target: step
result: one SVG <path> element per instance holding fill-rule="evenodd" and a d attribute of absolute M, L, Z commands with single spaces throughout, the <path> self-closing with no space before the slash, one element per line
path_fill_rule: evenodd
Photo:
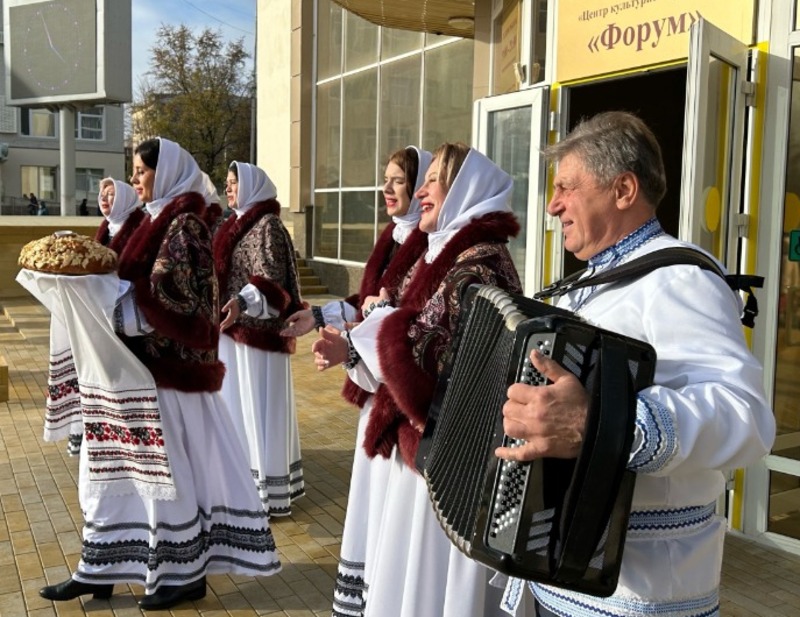
<path fill-rule="evenodd" d="M 304 297 L 312 295 L 320 295 L 327 294 L 328 290 L 327 286 L 323 285 L 312 285 L 310 286 L 305 286 L 301 287 L 301 293 Z"/>
<path fill-rule="evenodd" d="M 319 277 L 315 275 L 308 276 L 299 276 L 300 286 L 313 285 L 318 285 L 322 284 L 322 283 Z"/>
<path fill-rule="evenodd" d="M 301 276 L 310 276 L 315 275 L 315 273 L 313 269 L 309 267 L 301 267 L 303 268 L 298 268 L 298 275 Z"/>
<path fill-rule="evenodd" d="M 49 315 L 17 314 L 11 315 L 10 323 L 12 326 L 21 331 L 30 330 L 42 330 L 49 331 L 50 319 Z"/>

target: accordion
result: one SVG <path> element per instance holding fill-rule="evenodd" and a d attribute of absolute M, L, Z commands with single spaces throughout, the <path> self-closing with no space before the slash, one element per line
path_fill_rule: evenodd
<path fill-rule="evenodd" d="M 570 312 L 487 285 L 471 285 L 465 294 L 461 319 L 436 389 L 416 459 L 417 468 L 425 479 L 436 515 L 450 540 L 468 556 L 504 574 L 599 596 L 609 596 L 616 588 L 636 475 L 626 468 L 633 439 L 637 392 L 653 382 L 656 354 L 652 347 L 643 342 L 592 326 Z M 520 443 L 504 434 L 502 411 L 509 385 L 519 382 L 540 386 L 545 380 L 528 359 L 534 348 L 557 361 L 579 379 L 591 397 L 585 439 L 577 459 L 542 459 L 524 463 L 500 460 L 493 453 L 497 446 L 514 446 Z"/>

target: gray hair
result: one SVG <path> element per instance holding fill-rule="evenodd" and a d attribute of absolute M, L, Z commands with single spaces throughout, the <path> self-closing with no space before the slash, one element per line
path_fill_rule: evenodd
<path fill-rule="evenodd" d="M 545 149 L 544 154 L 548 159 L 556 162 L 571 154 L 577 156 L 595 178 L 602 184 L 608 186 L 620 174 L 630 172 L 636 175 L 645 198 L 655 208 L 666 194 L 666 178 L 660 146 L 651 130 L 640 118 L 628 112 L 611 111 L 601 113 L 580 122 L 565 139 Z"/>

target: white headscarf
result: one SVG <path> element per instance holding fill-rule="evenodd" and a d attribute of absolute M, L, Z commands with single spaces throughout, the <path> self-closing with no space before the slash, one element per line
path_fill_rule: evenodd
<path fill-rule="evenodd" d="M 201 172 L 203 179 L 203 189 L 202 193 L 207 206 L 220 203 L 220 199 L 216 187 L 206 172 Z"/>
<path fill-rule="evenodd" d="M 190 192 L 196 192 L 204 194 L 204 182 L 202 174 L 195 160 L 189 153 L 176 143 L 167 139 L 159 137 L 160 145 L 157 166 L 154 181 L 152 201 L 146 204 L 146 208 L 154 220 L 169 202 L 180 195 Z"/>
<path fill-rule="evenodd" d="M 432 155 L 429 151 L 421 150 L 414 146 L 408 146 L 405 150 L 412 150 L 416 152 L 418 160 L 418 168 L 410 205 L 405 215 L 392 217 L 395 227 L 392 234 L 394 240 L 401 245 L 418 225 L 421 214 L 420 203 L 415 195 L 417 191 L 422 185 L 428 168 L 432 160 Z"/>
<path fill-rule="evenodd" d="M 238 187 L 235 212 L 237 216 L 241 216 L 256 204 L 277 197 L 277 189 L 264 170 L 251 164 L 234 161 L 237 169 Z"/>
<path fill-rule="evenodd" d="M 511 212 L 510 201 L 513 188 L 513 179 L 488 158 L 471 148 L 446 197 L 438 216 L 436 231 L 427 234 L 429 247 L 425 257 L 426 263 L 431 263 L 441 252 L 452 237 L 472 220 L 492 212 Z"/>
<path fill-rule="evenodd" d="M 109 237 L 113 237 L 119 230 L 133 211 L 137 209 L 140 205 L 138 196 L 132 186 L 127 183 L 108 177 L 100 181 L 101 193 L 104 187 L 110 184 L 114 186 L 115 196 L 109 213 L 106 217 L 108 223 Z M 98 196 L 98 203 L 100 200 L 100 196 Z"/>

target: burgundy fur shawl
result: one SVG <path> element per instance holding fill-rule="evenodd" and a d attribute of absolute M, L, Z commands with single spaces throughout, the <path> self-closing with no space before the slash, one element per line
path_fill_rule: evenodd
<path fill-rule="evenodd" d="M 109 242 L 109 224 L 107 219 L 103 220 L 95 236 L 95 240 L 113 250 L 119 255 L 127 244 L 136 229 L 145 217 L 144 209 L 138 208 L 131 212 L 125 222 Z"/>
<path fill-rule="evenodd" d="M 416 228 L 408 237 L 402 245 L 398 245 L 393 239 L 392 234 L 395 224 L 391 223 L 380 236 L 365 267 L 358 298 L 363 302 L 366 297 L 378 295 L 382 287 L 387 289 L 391 297 L 396 297 L 397 289 L 406 273 L 410 270 L 427 248 L 427 234 Z M 345 381 L 342 392 L 345 399 L 360 408 L 365 404 L 370 394 L 351 381 L 348 376 Z M 357 308 L 358 322 L 363 319 L 359 305 Z"/>
<path fill-rule="evenodd" d="M 220 389 L 225 370 L 224 366 L 217 358 L 219 327 L 216 320 L 217 302 L 216 281 L 213 277 L 213 262 L 210 255 L 211 241 L 210 234 L 204 222 L 205 202 L 199 193 L 186 193 L 172 200 L 155 220 L 147 217 L 135 228 L 120 257 L 119 278 L 131 281 L 134 286 L 137 305 L 155 332 L 140 337 L 122 338 L 150 370 L 159 386 L 192 392 L 203 391 L 212 392 Z M 194 246 L 180 247 L 199 251 L 196 256 L 199 270 L 205 272 L 203 280 L 198 282 L 199 309 L 193 315 L 170 310 L 162 297 L 156 296 L 158 287 L 152 284 L 153 277 L 165 275 L 156 271 L 156 261 L 164 247 L 165 237 L 176 220 L 183 220 L 188 229 L 192 229 Z M 158 353 L 152 354 L 151 345 L 158 345 Z M 202 246 L 208 246 L 208 254 L 203 253 Z"/>
<path fill-rule="evenodd" d="M 505 243 L 519 232 L 519 223 L 512 213 L 491 213 L 473 221 L 454 236 L 431 264 L 422 262 L 404 294 L 398 309 L 385 319 L 379 332 L 378 353 L 384 380 L 376 393 L 365 436 L 364 447 L 369 457 L 377 455 L 387 457 L 396 443 L 406 464 L 413 468 L 417 449 L 439 374 L 424 369 L 414 358 L 408 333 L 409 329 L 456 264 L 458 257 L 465 251 L 479 244 L 494 243 Z M 518 286 L 518 281 L 497 281 L 499 286 Z"/>
<path fill-rule="evenodd" d="M 120 278 L 131 281 L 135 286 L 137 303 L 151 325 L 166 336 L 197 348 L 206 349 L 216 348 L 218 341 L 218 327 L 204 316 L 200 315 L 189 317 L 185 315 L 173 316 L 166 313 L 153 296 L 150 289 L 150 278 L 160 247 L 169 227 L 175 218 L 181 215 L 194 215 L 202 220 L 205 208 L 205 202 L 199 193 L 187 193 L 177 197 L 167 205 L 155 220 L 145 219 L 135 231 L 124 249 L 120 258 L 119 273 Z"/>

